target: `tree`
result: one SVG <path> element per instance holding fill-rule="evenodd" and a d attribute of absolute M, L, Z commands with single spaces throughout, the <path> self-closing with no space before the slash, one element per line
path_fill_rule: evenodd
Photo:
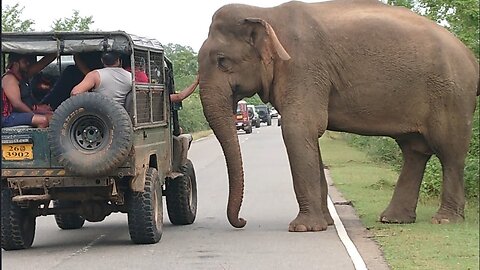
<path fill-rule="evenodd" d="M 174 74 L 176 78 L 186 77 L 196 75 L 198 70 L 197 55 L 190 46 L 181 46 L 183 45 L 169 43 L 165 47 L 165 55 L 173 62 L 174 68 Z"/>
<path fill-rule="evenodd" d="M 386 2 L 390 5 L 399 6 L 403 6 L 408 8 L 411 9 L 414 7 L 414 0 L 389 0 Z"/>
<path fill-rule="evenodd" d="M 77 10 L 73 10 L 73 14 L 71 18 L 66 18 L 56 19 L 51 27 L 53 31 L 88 31 L 90 30 L 90 26 L 94 23 L 93 18 L 93 16 L 88 16 L 84 17 L 80 16 L 79 11 Z"/>
<path fill-rule="evenodd" d="M 2 32 L 20 32 L 33 31 L 32 25 L 34 24 L 34 21 L 29 19 L 24 20 L 21 17 L 24 7 L 20 7 L 18 3 L 13 6 L 7 5 L 2 11 Z"/>

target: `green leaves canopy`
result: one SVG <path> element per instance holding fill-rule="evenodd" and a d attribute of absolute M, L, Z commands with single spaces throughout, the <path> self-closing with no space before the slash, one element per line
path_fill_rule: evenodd
<path fill-rule="evenodd" d="M 22 19 L 21 17 L 24 7 L 20 7 L 18 3 L 9 7 L 8 5 L 4 8 L 2 8 L 2 32 L 20 32 L 33 31 L 32 25 L 35 24 L 33 20 L 26 19 L 26 20 Z"/>
<path fill-rule="evenodd" d="M 83 17 L 79 15 L 79 11 L 77 10 L 73 10 L 73 14 L 72 17 L 68 18 L 57 19 L 53 22 L 52 29 L 52 30 L 57 31 L 88 31 L 90 30 L 90 26 L 93 22 L 94 24 L 93 17 L 94 16 L 89 16 Z"/>

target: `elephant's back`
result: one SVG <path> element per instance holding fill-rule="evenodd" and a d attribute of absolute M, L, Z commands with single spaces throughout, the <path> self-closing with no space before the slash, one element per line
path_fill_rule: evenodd
<path fill-rule="evenodd" d="M 342 56 L 345 65 L 349 67 L 362 77 L 371 77 L 372 73 L 378 78 L 378 74 L 383 74 L 385 79 L 397 77 L 406 81 L 410 81 L 416 77 L 425 79 L 434 76 L 444 78 L 464 85 L 460 88 L 470 92 L 478 82 L 478 63 L 472 52 L 457 38 L 443 27 L 425 17 L 419 15 L 408 9 L 381 4 L 380 2 L 374 3 L 359 1 L 336 1 L 323 5 L 314 5 L 315 9 L 310 9 L 309 13 L 316 17 L 317 21 L 324 30 L 333 47 L 338 49 L 337 53 Z M 459 74 L 457 70 L 462 70 L 463 74 Z"/>

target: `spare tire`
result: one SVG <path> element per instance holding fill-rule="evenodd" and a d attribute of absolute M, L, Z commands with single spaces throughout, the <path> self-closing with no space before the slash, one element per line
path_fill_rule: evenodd
<path fill-rule="evenodd" d="M 53 158 L 57 159 L 67 172 L 82 176 L 102 176 L 106 175 L 119 166 L 125 161 L 131 150 L 133 139 L 133 130 L 132 123 L 128 114 L 122 105 L 99 93 L 87 93 L 71 97 L 62 103 L 54 112 L 51 120 L 48 138 Z"/>

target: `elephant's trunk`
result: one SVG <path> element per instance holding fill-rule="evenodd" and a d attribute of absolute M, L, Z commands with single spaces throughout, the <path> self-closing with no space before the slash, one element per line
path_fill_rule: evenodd
<path fill-rule="evenodd" d="M 238 138 L 234 122 L 232 108 L 233 101 L 231 96 L 226 97 L 219 91 L 213 91 L 217 89 L 205 89 L 201 88 L 200 94 L 204 113 L 207 120 L 215 135 L 219 141 L 223 150 L 228 170 L 229 184 L 229 195 L 227 209 L 227 216 L 230 223 L 233 227 L 240 228 L 244 227 L 247 221 L 239 217 L 239 213 L 243 199 L 244 185 L 244 178 L 242 161 Z"/>

